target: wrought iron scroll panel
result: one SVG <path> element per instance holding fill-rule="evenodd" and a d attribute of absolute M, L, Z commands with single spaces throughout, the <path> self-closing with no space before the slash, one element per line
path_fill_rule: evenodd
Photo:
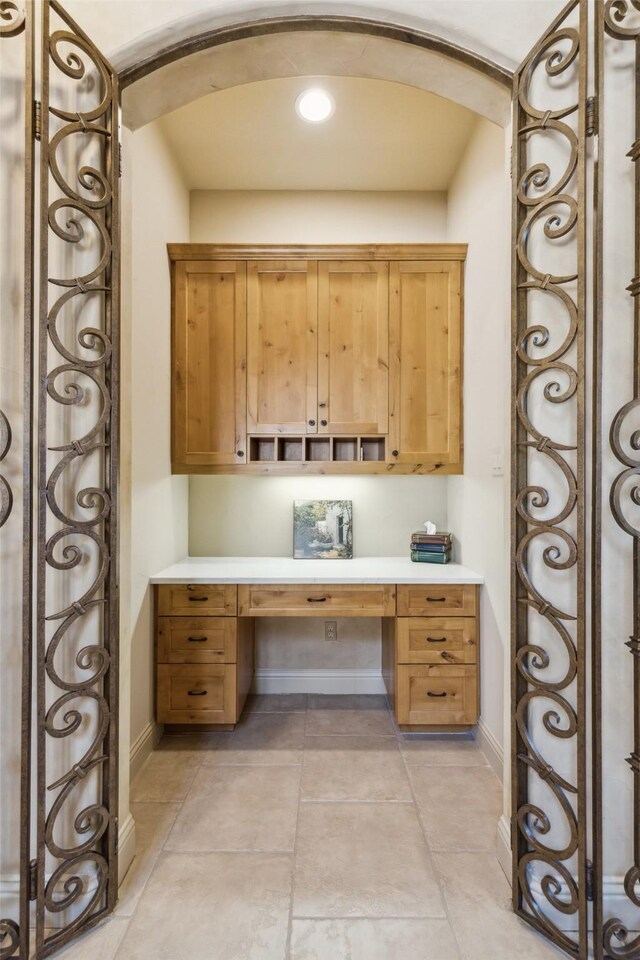
<path fill-rule="evenodd" d="M 118 604 L 117 557 L 119 220 L 118 209 L 119 143 L 118 83 L 116 73 L 87 36 L 54 0 L 43 3 L 40 147 L 39 374 L 38 417 L 37 600 L 37 843 L 36 956 L 48 956 L 112 910 L 117 898 L 117 692 Z"/>
<path fill-rule="evenodd" d="M 598 431 L 603 417 L 610 415 L 610 403 L 603 404 L 602 387 L 615 392 L 616 400 L 610 423 L 604 422 L 607 444 L 600 453 L 606 480 L 607 506 L 601 499 L 603 472 L 595 477 L 596 535 L 603 545 L 606 539 L 615 543 L 619 559 L 627 568 L 614 598 L 603 596 L 600 574 L 593 586 L 596 597 L 595 643 L 601 644 L 603 667 L 631 655 L 628 668 L 622 666 L 622 673 L 631 679 L 632 707 L 626 739 L 633 745 L 627 760 L 632 809 L 628 861 L 623 880 L 624 897 L 618 903 L 619 915 L 611 902 L 602 901 L 601 883 L 597 891 L 594 938 L 597 960 L 640 960 L 640 731 L 640 0 L 607 0 L 598 6 L 597 64 L 599 93 L 603 117 L 611 98 L 617 99 L 616 125 L 624 128 L 613 131 L 602 125 L 596 215 L 599 245 L 596 279 L 601 288 L 595 302 L 596 340 L 596 411 Z M 602 757 L 612 770 L 611 741 L 621 741 L 620 733 L 607 739 L 607 748 L 602 751 L 602 730 L 593 731 L 597 749 L 594 775 L 596 804 L 594 823 L 603 866 L 599 880 L 612 861 L 617 871 L 617 854 L 609 837 L 602 835 L 601 807 L 603 786 L 608 789 L 611 775 L 602 769 Z M 618 214 L 624 209 L 633 211 L 629 236 L 625 232 L 623 242 L 632 255 L 627 260 L 632 275 L 623 276 L 617 252 L 609 250 L 613 233 L 618 240 L 626 219 Z M 614 634 L 609 628 L 610 617 L 604 615 L 604 601 L 617 603 Z M 612 267 L 614 290 L 603 286 L 603 261 Z M 617 792 L 627 796 L 623 772 Z M 616 344 L 615 370 L 611 370 L 611 348 Z M 618 529 L 618 540 L 607 528 L 612 522 Z M 623 118 L 629 107 L 627 130 Z M 628 629 L 618 632 L 619 624 Z"/>
<path fill-rule="evenodd" d="M 513 904 L 518 915 L 569 954 L 582 958 L 587 952 L 586 832 L 584 432 L 585 264 L 586 0 L 569 3 L 514 75 L 513 201 L 513 303 L 512 618 L 513 771 L 512 788 Z"/>
<path fill-rule="evenodd" d="M 22 630 L 21 733 L 20 737 L 21 767 L 20 802 L 20 886 L 16 908 L 17 919 L 7 917 L 0 920 L 0 960 L 16 957 L 20 960 L 27 960 L 30 950 L 28 880 L 31 834 L 30 829 L 31 776 L 30 753 L 31 729 L 32 641 L 31 618 L 33 591 L 33 522 L 32 488 L 33 392 L 33 291 L 34 163 L 33 125 L 34 75 L 33 71 L 34 37 L 32 10 L 30 5 L 24 8 L 11 0 L 0 0 L 0 39 L 21 38 L 11 43 L 23 43 L 24 90 L 20 93 L 16 84 L 15 107 L 19 116 L 18 100 L 22 98 L 24 117 L 24 226 L 23 318 L 21 335 L 23 339 L 22 435 L 17 449 L 12 444 L 12 431 L 9 419 L 0 409 L 0 471 L 8 454 L 22 458 L 22 490 L 16 489 L 16 500 L 21 493 L 22 517 L 12 516 L 15 496 L 7 476 L 0 475 L 0 528 L 12 518 L 14 530 L 8 533 L 9 538 L 15 536 L 15 524 L 22 525 L 21 553 L 18 558 L 22 583 L 17 603 L 21 613 Z M 20 319 L 12 314 L 8 318 L 19 337 Z M 3 639 L 13 642 L 14 634 Z M 9 217 L 5 216 L 4 225 L 9 226 Z M 9 583 L 11 578 L 7 575 L 3 582 Z"/>

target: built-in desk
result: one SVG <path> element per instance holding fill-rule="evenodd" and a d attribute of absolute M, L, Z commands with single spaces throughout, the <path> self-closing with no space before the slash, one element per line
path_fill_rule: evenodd
<path fill-rule="evenodd" d="M 329 561 L 247 557 L 243 558 L 187 558 L 150 578 L 156 592 L 157 721 L 172 725 L 212 724 L 217 728 L 232 729 L 240 716 L 253 679 L 255 617 L 381 617 L 382 626 L 382 672 L 391 705 L 400 727 L 413 730 L 469 727 L 477 722 L 479 707 L 479 629 L 478 590 L 483 578 L 459 564 L 436 565 L 413 563 L 407 558 L 363 558 Z"/>

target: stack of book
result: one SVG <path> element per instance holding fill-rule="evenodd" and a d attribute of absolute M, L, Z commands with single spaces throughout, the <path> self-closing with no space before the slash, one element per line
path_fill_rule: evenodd
<path fill-rule="evenodd" d="M 452 535 L 447 532 L 438 532 L 430 535 L 423 530 L 412 533 L 411 542 L 411 561 L 447 564 L 451 558 Z"/>

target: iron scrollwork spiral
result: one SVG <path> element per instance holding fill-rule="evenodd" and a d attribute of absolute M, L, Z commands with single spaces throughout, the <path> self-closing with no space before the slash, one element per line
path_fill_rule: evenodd
<path fill-rule="evenodd" d="M 583 908 L 585 895 L 572 863 L 583 854 L 582 812 L 586 796 L 579 772 L 584 736 L 584 706 L 581 693 L 583 670 L 583 506 L 582 445 L 584 308 L 583 303 L 583 160 L 579 126 L 584 38 L 581 30 L 564 22 L 540 41 L 517 74 L 514 146 L 515 163 L 514 196 L 516 224 L 515 335 L 513 518 L 514 529 L 513 574 L 514 710 L 517 734 L 514 767 L 513 829 L 518 861 L 514 876 L 514 903 L 517 913 L 574 956 L 586 937 Z M 533 81 L 542 74 L 551 82 L 561 78 L 565 98 L 548 109 L 534 102 L 544 85 Z M 563 421 L 572 425 L 568 436 L 550 436 L 548 411 L 555 405 L 566 405 Z M 550 138 L 563 145 L 568 159 L 554 175 L 552 162 L 539 158 Z M 572 266 L 556 269 L 555 246 L 571 250 Z M 560 602 L 552 585 L 557 572 L 570 587 Z M 566 929 L 557 916 L 579 919 L 579 934 Z M 537 322 L 530 321 L 532 297 L 538 298 Z M 545 255 L 551 266 L 540 263 Z"/>
<path fill-rule="evenodd" d="M 13 494 L 10 484 L 4 476 L 0 473 L 0 527 L 2 527 L 8 519 L 11 513 L 13 504 Z M 0 409 L 0 463 L 4 460 L 11 446 L 12 438 L 11 430 L 9 422 L 4 412 Z"/>
<path fill-rule="evenodd" d="M 632 612 L 633 634 L 623 640 L 633 657 L 634 737 L 633 753 L 627 759 L 634 779 L 633 798 L 634 834 L 633 861 L 624 878 L 624 890 L 630 904 L 640 912 L 640 525 L 638 521 L 640 501 L 640 334 L 640 199 L 640 121 L 636 104 L 636 126 L 633 143 L 627 155 L 634 164 L 635 220 L 635 274 L 626 289 L 633 299 L 632 348 L 630 352 L 632 359 L 633 398 L 621 406 L 613 418 L 609 434 L 610 448 L 620 468 L 610 487 L 609 500 L 611 513 L 618 526 L 632 538 Z M 608 0 L 603 9 L 605 35 L 617 42 L 633 41 L 635 50 L 635 98 L 640 97 L 640 0 Z M 640 934 L 635 933 L 618 917 L 605 921 L 602 938 L 604 950 L 611 960 L 640 960 Z"/>
<path fill-rule="evenodd" d="M 47 173 L 41 217 L 43 231 L 40 348 L 38 607 L 38 655 L 39 737 L 42 756 L 56 756 L 54 743 L 66 743 L 67 768 L 53 776 L 43 771 L 38 816 L 38 839 L 55 864 L 48 880 L 40 879 L 36 934 L 42 946 L 46 926 L 57 928 L 46 940 L 48 949 L 57 948 L 109 910 L 115 901 L 116 773 L 113 753 L 116 686 L 112 677 L 117 649 L 116 552 L 118 263 L 118 83 L 108 62 L 53 1 L 44 4 L 44 40 L 48 51 L 47 72 L 55 72 L 55 85 L 46 75 L 42 109 L 42 154 Z M 72 439 L 53 440 L 59 419 L 71 429 Z M 52 571 L 62 579 L 62 590 L 50 587 Z M 52 15 L 63 21 L 63 29 L 49 30 Z M 74 96 L 80 109 L 68 110 Z M 55 90 L 58 102 L 52 103 L 48 96 Z"/>

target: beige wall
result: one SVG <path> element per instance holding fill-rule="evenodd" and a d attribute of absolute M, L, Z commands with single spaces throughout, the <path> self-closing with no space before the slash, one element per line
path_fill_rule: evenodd
<path fill-rule="evenodd" d="M 166 242 L 188 240 L 188 193 L 157 124 L 152 124 L 130 136 L 132 213 L 131 394 L 131 572 L 130 580 L 131 672 L 131 744 L 135 743 L 153 721 L 153 646 L 151 592 L 148 582 L 150 574 L 184 556 L 188 549 L 187 526 L 188 480 L 171 474 L 170 451 L 170 287 Z"/>
<path fill-rule="evenodd" d="M 362 242 L 441 242 L 446 235 L 447 200 L 444 192 L 361 192 L 339 191 L 201 191 L 191 191 L 191 242 L 353 243 Z"/>
<path fill-rule="evenodd" d="M 510 208 L 505 131 L 483 119 L 479 119 L 466 153 L 452 183 L 449 194 L 448 220 L 449 240 L 466 240 L 469 244 L 465 273 L 464 403 L 465 415 L 465 473 L 448 479 L 448 523 L 461 542 L 461 561 L 482 573 L 486 580 L 481 595 L 481 717 L 500 748 L 504 739 L 504 676 L 509 634 L 508 611 L 508 572 L 509 554 L 508 499 L 510 300 L 509 222 Z M 496 466 L 503 468 L 502 476 L 494 476 Z"/>

